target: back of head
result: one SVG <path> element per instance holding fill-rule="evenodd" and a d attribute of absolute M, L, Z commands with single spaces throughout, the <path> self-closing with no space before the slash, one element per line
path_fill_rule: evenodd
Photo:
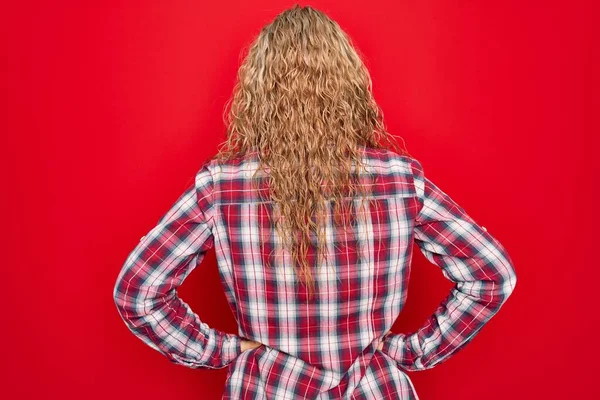
<path fill-rule="evenodd" d="M 279 209 L 278 228 L 282 239 L 301 268 L 298 274 L 307 281 L 311 293 L 313 284 L 306 254 L 311 243 L 311 232 L 316 231 L 320 257 L 326 247 L 323 222 L 327 207 L 326 201 L 332 198 L 335 205 L 335 215 L 353 215 L 352 211 L 339 212 L 347 205 L 342 198 L 359 193 L 366 195 L 364 185 L 355 185 L 352 170 L 356 165 L 356 174 L 362 168 L 361 151 L 362 147 L 379 148 L 392 148 L 396 153 L 410 155 L 407 151 L 400 148 L 384 127 L 383 114 L 372 96 L 372 83 L 369 73 L 348 36 L 337 23 L 322 12 L 311 7 L 295 5 L 281 13 L 261 30 L 250 46 L 239 69 L 237 79 L 226 116 L 227 138 L 216 157 L 220 161 L 241 157 L 250 152 L 257 152 L 262 168 L 268 167 L 270 192 Z"/>

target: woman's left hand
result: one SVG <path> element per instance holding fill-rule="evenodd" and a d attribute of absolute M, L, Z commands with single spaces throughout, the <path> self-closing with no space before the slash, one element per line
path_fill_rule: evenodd
<path fill-rule="evenodd" d="M 383 347 L 383 341 L 385 340 L 386 336 L 388 336 L 391 332 L 392 331 L 387 331 L 383 336 L 378 346 L 377 350 L 381 351 Z"/>

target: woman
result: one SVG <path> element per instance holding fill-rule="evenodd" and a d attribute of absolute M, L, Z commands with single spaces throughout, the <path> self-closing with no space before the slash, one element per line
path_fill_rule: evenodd
<path fill-rule="evenodd" d="M 463 348 L 503 305 L 517 284 L 513 263 L 503 246 L 425 175 L 421 163 L 398 147 L 384 127 L 381 112 L 371 94 L 371 79 L 350 39 L 336 23 L 315 8 L 293 6 L 264 27 L 250 47 L 239 72 L 227 119 L 227 140 L 217 155 L 200 167 L 192 184 L 130 253 L 115 283 L 114 297 L 119 313 L 132 333 L 173 362 L 192 368 L 229 368 L 222 398 L 233 399 L 349 399 L 419 399 L 406 372 L 433 368 Z M 389 332 L 405 303 L 413 244 L 456 285 L 420 329 L 409 334 Z M 177 289 L 214 245 L 222 284 L 239 327 L 237 335 L 208 327 L 177 295 Z"/>

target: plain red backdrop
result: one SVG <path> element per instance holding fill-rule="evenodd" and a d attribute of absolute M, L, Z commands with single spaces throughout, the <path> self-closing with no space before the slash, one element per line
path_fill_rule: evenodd
<path fill-rule="evenodd" d="M 227 370 L 194 370 L 172 364 L 128 332 L 112 301 L 113 283 L 127 255 L 179 195 L 204 160 L 212 156 L 224 138 L 223 107 L 231 93 L 241 51 L 266 24 L 293 1 L 189 1 L 21 2 L 2 12 L 4 121 L 3 141 L 4 203 L 3 262 L 2 374 L 4 398 L 219 399 Z M 600 276 L 594 247 L 598 180 L 595 116 L 598 66 L 592 20 L 598 14 L 591 2 L 371 1 L 315 1 L 310 4 L 328 13 L 348 32 L 361 52 L 372 75 L 374 96 L 383 109 L 389 131 L 405 140 L 409 151 L 421 161 L 427 174 L 504 244 L 514 260 L 519 282 L 511 298 L 471 344 L 447 361 L 428 371 L 409 373 L 422 399 L 519 399 L 600 398 L 597 373 L 599 317 L 595 290 Z M 180 295 L 212 327 L 237 333 L 236 324 L 221 290 L 213 249 L 180 289 Z M 407 305 L 392 330 L 400 332 L 417 329 L 452 287 L 435 266 L 428 263 L 415 246 L 414 266 Z"/>

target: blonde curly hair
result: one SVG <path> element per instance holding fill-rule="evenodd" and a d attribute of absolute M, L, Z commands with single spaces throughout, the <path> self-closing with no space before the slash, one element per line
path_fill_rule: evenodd
<path fill-rule="evenodd" d="M 347 225 L 349 217 L 356 213 L 354 202 L 343 199 L 359 194 L 362 200 L 368 197 L 370 185 L 357 184 L 358 171 L 366 169 L 361 159 L 361 147 L 387 148 L 384 143 L 391 146 L 396 153 L 410 155 L 407 150 L 401 149 L 386 130 L 383 121 L 383 114 L 372 96 L 372 81 L 359 53 L 348 36 L 337 23 L 322 12 L 309 6 L 302 7 L 297 4 L 277 15 L 275 19 L 264 27 L 250 45 L 239 69 L 232 96 L 226 103 L 224 117 L 227 128 L 227 137 L 215 157 L 222 162 L 252 152 L 257 152 L 262 171 L 268 166 L 270 200 L 276 203 L 279 214 L 275 221 L 279 237 L 292 256 L 296 273 L 307 286 L 311 299 L 315 286 L 306 254 L 315 243 L 311 238 L 311 231 L 316 235 L 318 266 L 325 258 L 326 240 L 324 227 L 329 201 L 333 201 L 336 224 Z"/>

